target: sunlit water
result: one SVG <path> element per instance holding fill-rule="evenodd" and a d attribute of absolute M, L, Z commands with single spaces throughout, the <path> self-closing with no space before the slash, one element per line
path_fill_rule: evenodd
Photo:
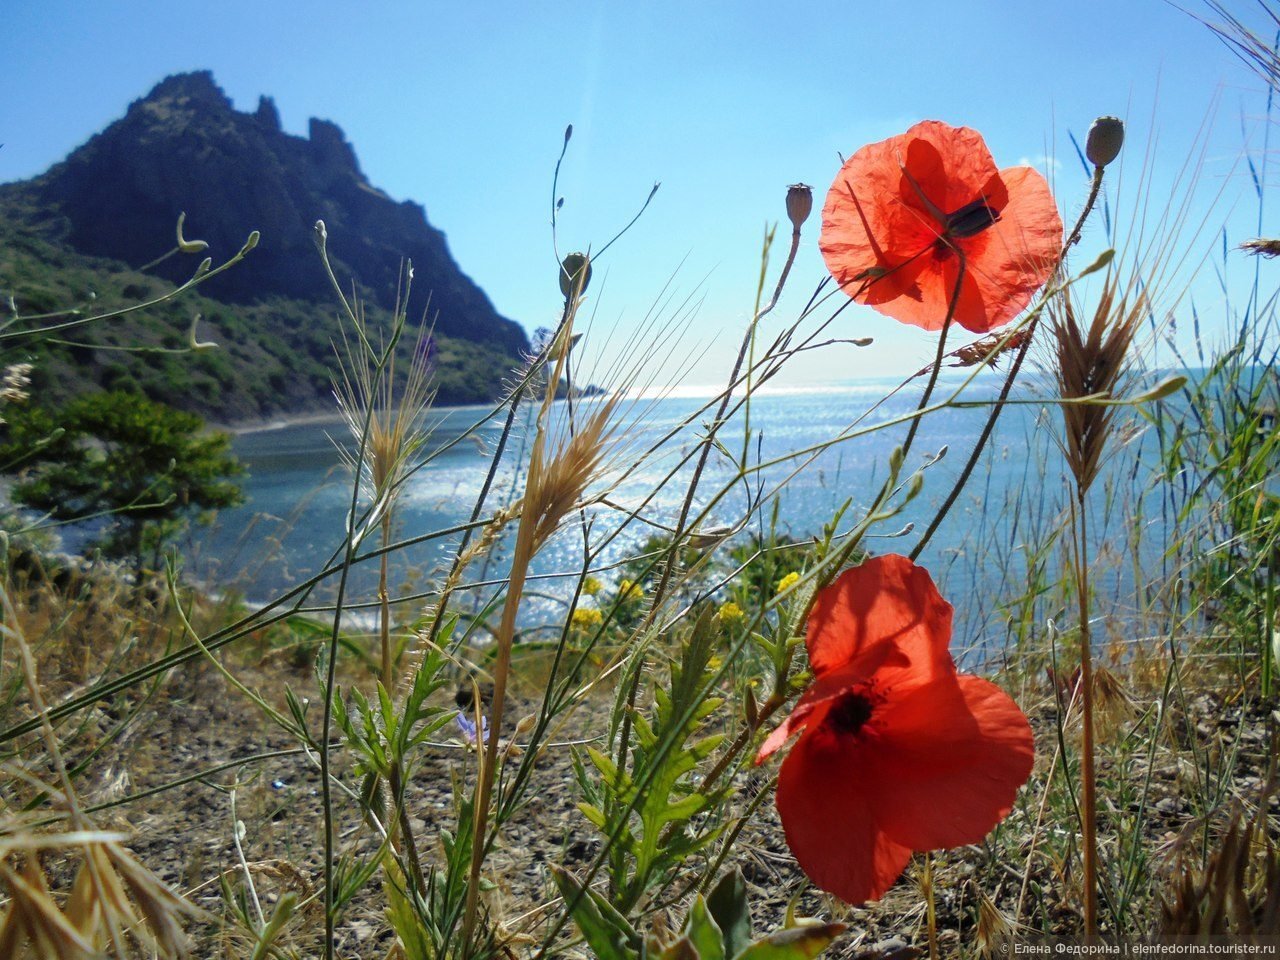
<path fill-rule="evenodd" d="M 841 530 L 861 519 L 885 476 L 890 451 L 904 439 L 906 424 L 884 425 L 915 410 L 923 379 L 885 400 L 897 381 L 884 380 L 759 395 L 751 405 L 748 466 L 765 465 L 743 480 L 725 454 L 713 452 L 695 500 L 694 516 L 711 503 L 705 527 L 747 525 L 731 544 L 767 526 L 777 499 L 779 531 L 799 540 L 818 533 L 848 501 Z M 245 506 L 221 514 L 214 527 L 193 533 L 188 569 L 204 582 L 234 587 L 255 603 L 269 600 L 324 568 L 339 554 L 352 494 L 350 474 L 342 464 L 334 442 L 353 443 L 337 421 L 277 427 L 238 435 L 234 451 L 248 468 Z M 1054 440 L 1061 419 L 1055 408 L 1031 403 L 1008 406 L 992 444 L 955 507 L 921 557 L 957 608 L 957 647 L 987 646 L 1004 640 L 1000 601 L 1025 592 L 1025 552 L 1058 525 L 1067 489 Z M 695 447 L 711 409 L 680 430 L 679 425 L 712 400 L 706 395 L 683 395 L 624 404 L 622 447 L 601 480 L 616 508 L 594 507 L 590 532 L 593 544 L 613 535 L 628 510 L 655 524 L 672 526 L 678 517 L 691 469 L 678 461 Z M 469 521 L 502 425 L 493 419 L 442 452 L 411 479 L 395 510 L 395 539 L 410 539 Z M 926 417 L 902 474 L 903 478 L 946 449 L 946 456 L 926 469 L 923 492 L 898 515 L 878 524 L 866 545 L 875 552 L 909 551 L 949 490 L 991 408 L 982 406 L 945 408 Z M 526 630 L 564 618 L 563 597 L 569 596 L 583 557 L 582 529 L 575 517 L 535 560 L 535 593 L 521 610 Z M 1111 468 L 1113 507 L 1100 510 L 1099 555 L 1123 555 L 1133 528 L 1112 518 L 1131 513 L 1134 491 L 1145 486 L 1146 472 L 1134 467 L 1144 440 L 1137 434 Z M 409 594 L 429 590 L 452 559 L 458 543 L 456 534 L 407 547 L 394 553 L 392 582 Z M 511 503 L 531 426 L 523 417 L 509 443 L 485 510 Z M 610 565 L 636 552 L 656 528 L 632 520 L 595 560 L 607 585 L 621 576 Z M 432 438 L 434 447 L 448 446 L 485 416 L 486 407 L 439 410 Z M 376 563 L 358 565 L 348 589 L 348 601 L 371 603 Z M 745 420 L 740 414 L 721 430 L 720 439 L 734 458 L 743 454 Z M 983 375 L 963 393 L 966 402 L 990 401 L 997 393 L 999 376 Z M 468 580 L 501 580 L 507 555 L 500 549 L 492 561 L 471 566 Z M 1156 517 L 1141 536 L 1145 553 L 1157 554 L 1163 529 Z M 1133 584 L 1124 563 L 1107 583 L 1116 595 Z M 679 432 L 659 453 L 645 458 L 644 451 L 673 429 Z M 943 379 L 935 399 L 946 398 L 960 381 L 954 374 Z M 492 596 L 495 588 L 482 586 L 467 593 L 471 605 Z M 328 578 L 316 597 L 333 598 L 337 576 Z"/>

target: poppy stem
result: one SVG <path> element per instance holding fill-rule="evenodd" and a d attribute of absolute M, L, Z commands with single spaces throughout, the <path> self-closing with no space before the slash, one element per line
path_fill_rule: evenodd
<path fill-rule="evenodd" d="M 1014 356 L 1000 393 L 970 455 L 946 499 L 909 555 L 913 561 L 917 559 L 947 515 L 967 483 L 992 433 L 1028 353 L 1038 325 L 1038 315 L 1029 320 L 1026 330 L 1026 337 Z M 1051 282 L 1062 272 L 1068 250 L 1079 240 L 1085 222 L 1093 209 L 1102 185 L 1103 167 L 1095 167 L 1088 197 L 1079 217 L 1063 246 L 1058 265 Z"/>
<path fill-rule="evenodd" d="M 945 353 L 947 336 L 955 314 L 966 273 L 966 259 L 964 253 L 958 247 L 952 246 L 952 250 L 957 254 L 959 266 L 955 283 L 939 338 L 936 354 L 927 383 L 917 408 L 917 414 L 928 406 L 939 376 Z M 911 421 L 902 448 L 903 460 L 910 450 L 921 422 L 921 416 L 916 416 Z"/>

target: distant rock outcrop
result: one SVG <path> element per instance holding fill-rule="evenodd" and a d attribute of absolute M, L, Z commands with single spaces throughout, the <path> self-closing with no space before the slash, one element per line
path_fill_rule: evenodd
<path fill-rule="evenodd" d="M 322 218 L 328 227 L 330 253 L 340 277 L 353 278 L 371 299 L 388 308 L 394 303 L 402 260 L 411 260 L 415 274 L 409 315 L 416 320 L 429 303 L 437 333 L 484 344 L 513 356 L 528 346 L 522 327 L 498 315 L 485 294 L 454 263 L 442 233 L 428 223 L 423 207 L 410 201 L 398 203 L 367 182 L 341 129 L 330 121 L 311 119 L 307 139 L 283 133 L 275 103 L 264 95 L 254 112 L 238 112 L 207 70 L 171 76 L 129 107 L 126 114 L 43 175 L 27 181 L 0 186 L 0 200 L 12 200 L 11 208 L 34 212 L 48 232 L 82 253 L 122 260 L 137 268 L 165 252 L 179 212 L 186 210 L 186 236 L 208 241 L 214 258 L 232 255 L 252 229 L 261 230 L 261 245 L 244 262 L 201 289 L 206 295 L 232 303 L 251 303 L 277 296 L 330 304 L 333 296 L 313 244 L 313 224 Z M 175 258 L 155 270 L 175 282 L 189 277 L 191 263 Z"/>

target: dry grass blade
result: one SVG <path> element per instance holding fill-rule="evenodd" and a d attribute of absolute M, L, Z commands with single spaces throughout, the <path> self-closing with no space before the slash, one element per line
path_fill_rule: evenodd
<path fill-rule="evenodd" d="M 978 955 L 983 958 L 1000 958 L 1008 955 L 1012 952 L 1017 933 L 1014 923 L 984 894 L 979 890 L 977 918 L 975 937 Z"/>
<path fill-rule="evenodd" d="M 1061 398 L 1070 401 L 1084 401 L 1063 404 L 1064 428 L 1063 451 L 1081 494 L 1087 491 L 1098 475 L 1114 424 L 1116 407 L 1086 402 L 1089 397 L 1113 398 L 1120 391 L 1129 372 L 1135 338 L 1150 309 L 1147 296 L 1133 285 L 1122 291 L 1116 273 L 1109 273 L 1089 324 L 1082 324 L 1070 291 L 1065 291 L 1051 302 L 1049 310 L 1051 338 L 1055 357 L 1054 373 Z"/>
<path fill-rule="evenodd" d="M 21 960 L 28 957 L 55 960 L 89 960 L 100 955 L 94 946 L 59 908 L 34 855 L 29 855 L 21 874 L 6 863 L 0 863 L 0 875 L 9 889 L 11 898 L 9 907 L 0 926 L 0 956 Z"/>
<path fill-rule="evenodd" d="M 1224 21 L 1220 24 L 1214 24 L 1196 15 L 1239 59 L 1273 89 L 1280 83 L 1280 54 L 1273 45 L 1258 32 L 1249 27 L 1218 0 L 1207 0 L 1207 6 Z M 1259 2 L 1257 6 L 1271 22 L 1268 26 L 1270 32 L 1280 27 L 1280 16 L 1265 3 Z"/>
<path fill-rule="evenodd" d="M 1242 806 L 1238 806 L 1222 839 L 1202 868 L 1198 851 L 1186 848 L 1180 851 L 1167 892 L 1161 896 L 1162 929 L 1164 933 L 1188 935 L 1243 935 L 1280 933 L 1280 865 L 1267 812 L 1268 800 L 1274 788 L 1260 798 L 1256 814 L 1249 819 Z"/>

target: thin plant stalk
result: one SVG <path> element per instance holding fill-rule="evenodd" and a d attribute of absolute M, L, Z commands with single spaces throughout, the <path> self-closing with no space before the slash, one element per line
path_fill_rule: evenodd
<path fill-rule="evenodd" d="M 1029 351 L 1038 323 L 1038 314 L 1027 325 L 1026 336 L 1016 352 L 997 399 L 968 458 L 945 500 L 908 556 L 913 560 L 917 559 L 947 515 L 965 487 L 993 431 Z M 1079 240 L 1084 225 L 1095 205 L 1102 186 L 1104 170 L 1103 166 L 1095 166 L 1089 193 L 1084 206 L 1070 234 L 1064 243 L 1054 277 L 1060 274 L 1065 263 L 1067 251 Z"/>
<path fill-rule="evenodd" d="M 480 876 L 487 846 L 487 827 L 498 758 L 498 752 L 517 616 L 530 564 L 536 551 L 540 522 L 546 519 L 528 503 L 528 495 L 533 484 L 535 466 L 541 471 L 546 469 L 545 447 L 547 417 L 567 360 L 575 310 L 580 298 L 584 277 L 580 274 L 574 278 L 571 309 L 567 309 L 558 337 L 563 346 L 557 353 L 552 373 L 548 378 L 537 425 L 526 488 L 526 500 L 519 519 L 499 628 L 495 638 L 496 657 L 493 675 L 493 698 L 488 736 L 478 753 L 479 767 L 473 814 L 471 861 L 468 877 L 462 927 L 464 949 L 472 949 L 476 930 Z"/>
<path fill-rule="evenodd" d="M 1092 648 L 1089 614 L 1089 575 L 1086 488 L 1077 486 L 1074 523 L 1077 535 L 1076 554 L 1074 567 L 1078 605 L 1080 644 L 1080 674 L 1082 713 L 1081 807 L 1084 886 L 1084 919 L 1086 937 L 1097 934 L 1097 816 Z"/>

